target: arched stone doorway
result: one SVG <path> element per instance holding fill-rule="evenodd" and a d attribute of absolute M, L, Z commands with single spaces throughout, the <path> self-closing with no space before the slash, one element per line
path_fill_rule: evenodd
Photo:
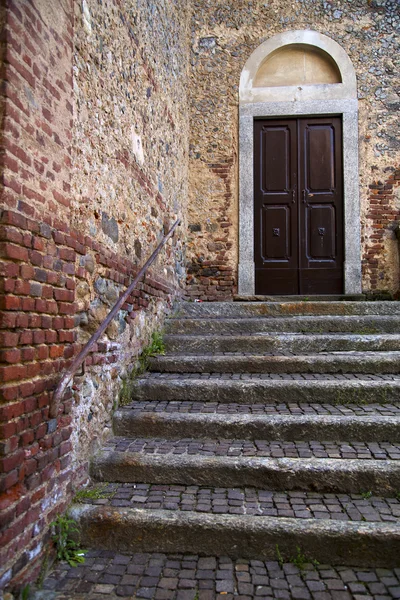
<path fill-rule="evenodd" d="M 252 295 L 256 293 L 255 257 L 255 238 L 260 234 L 255 233 L 254 203 L 255 185 L 254 172 L 255 124 L 261 120 L 266 124 L 275 121 L 277 127 L 310 127 L 321 119 L 336 119 L 339 125 L 330 125 L 340 128 L 340 156 L 337 160 L 341 167 L 341 187 L 337 193 L 340 198 L 342 215 L 341 220 L 343 243 L 341 263 L 342 281 L 342 292 L 350 294 L 361 293 L 360 211 L 358 169 L 358 133 L 357 88 L 355 72 L 349 57 L 336 42 L 324 35 L 314 31 L 289 31 L 272 37 L 257 48 L 246 62 L 241 75 L 239 99 L 239 294 Z M 289 195 L 295 206 L 295 197 L 297 184 L 292 186 L 284 184 L 288 199 L 286 213 L 293 211 L 289 202 Z M 280 228 L 276 227 L 270 235 L 280 235 Z M 317 227 L 317 232 L 324 236 L 325 227 Z M 314 210 L 314 214 L 326 215 L 327 211 Z"/>

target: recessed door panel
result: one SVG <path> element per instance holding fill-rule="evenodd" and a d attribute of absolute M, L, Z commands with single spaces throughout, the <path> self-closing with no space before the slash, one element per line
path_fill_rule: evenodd
<path fill-rule="evenodd" d="M 264 262 L 269 261 L 288 261 L 290 254 L 290 207 L 283 205 L 269 205 L 265 204 L 263 208 L 262 213 L 262 252 Z"/>
<path fill-rule="evenodd" d="M 331 262 L 335 260 L 336 253 L 335 216 L 335 206 L 328 204 L 323 205 L 314 204 L 307 206 L 307 237 L 306 235 L 307 245 L 306 251 L 309 262 L 318 261 Z"/>
<path fill-rule="evenodd" d="M 309 125 L 305 128 L 304 145 L 304 155 L 313 159 L 307 162 L 308 172 L 306 171 L 305 184 L 310 193 L 314 192 L 329 192 L 335 188 L 335 173 L 334 130 L 332 125 L 328 124 L 320 125 Z"/>
<path fill-rule="evenodd" d="M 264 192 L 270 192 L 285 193 L 288 189 L 290 185 L 290 132 L 288 127 L 264 127 L 262 130 L 262 153 L 263 157 L 262 180 L 262 188 Z"/>
<path fill-rule="evenodd" d="M 335 294 L 343 292 L 343 198 L 341 120 L 337 117 L 304 118 L 299 119 L 271 120 L 254 120 L 254 237 L 256 294 Z"/>

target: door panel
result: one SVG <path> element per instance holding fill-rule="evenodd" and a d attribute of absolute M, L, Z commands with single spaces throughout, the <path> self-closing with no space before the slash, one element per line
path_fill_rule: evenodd
<path fill-rule="evenodd" d="M 332 257 L 336 255 L 335 216 L 335 206 L 327 204 L 313 204 L 306 208 L 307 212 L 307 255 L 308 261 L 332 261 Z"/>
<path fill-rule="evenodd" d="M 335 175 L 334 160 L 334 129 L 329 125 L 309 125 L 305 128 L 304 143 L 304 151 L 307 162 L 306 183 L 310 192 L 325 192 L 329 191 L 335 187 L 334 180 Z"/>
<path fill-rule="evenodd" d="M 296 293 L 297 285 L 298 256 L 297 247 L 297 213 L 296 208 L 297 174 L 296 123 L 292 120 L 283 121 L 255 121 L 254 177 L 255 183 L 255 236 L 255 265 L 258 294 L 273 294 L 275 289 L 281 289 L 280 293 L 291 294 Z M 269 277 L 264 277 L 267 270 Z"/>
<path fill-rule="evenodd" d="M 290 254 L 290 208 L 284 205 L 264 205 L 263 212 L 261 235 L 262 245 L 262 258 L 264 262 L 271 261 L 281 261 L 288 262 Z"/>
<path fill-rule="evenodd" d="M 299 294 L 334 294 L 343 292 L 343 210 L 341 136 L 341 119 L 336 117 L 320 118 L 304 118 L 298 120 L 299 174 L 299 187 L 302 191 L 302 198 L 299 204 Z M 328 271 L 328 277 L 322 274 L 321 270 Z"/>
<path fill-rule="evenodd" d="M 286 193 L 290 185 L 290 140 L 291 142 L 290 130 L 286 127 L 264 127 L 262 133 L 262 153 L 265 158 L 262 171 L 262 189 L 264 193 L 272 192 L 281 193 Z"/>
<path fill-rule="evenodd" d="M 256 294 L 324 294 L 343 293 L 343 208 L 341 138 L 341 119 L 336 117 L 318 118 L 287 119 L 278 121 L 260 120 L 254 122 L 254 201 Z"/>

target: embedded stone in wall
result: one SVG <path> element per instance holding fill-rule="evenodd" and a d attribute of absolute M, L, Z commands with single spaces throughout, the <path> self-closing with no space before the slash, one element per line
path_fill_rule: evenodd
<path fill-rule="evenodd" d="M 102 212 L 102 219 L 101 224 L 103 232 L 114 242 L 118 242 L 119 238 L 119 232 L 118 225 L 116 221 L 112 216 L 111 218 L 104 212 Z"/>

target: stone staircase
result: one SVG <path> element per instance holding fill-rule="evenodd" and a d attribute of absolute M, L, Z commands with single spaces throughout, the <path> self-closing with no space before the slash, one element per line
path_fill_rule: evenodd
<path fill-rule="evenodd" d="M 118 409 L 114 416 L 114 436 L 92 461 L 92 475 L 98 493 L 73 507 L 72 514 L 80 524 L 85 546 L 122 552 L 163 552 L 280 561 L 288 561 L 299 552 L 309 561 L 363 567 L 399 567 L 400 556 L 400 302 L 309 301 L 272 302 L 190 303 L 181 305 L 167 324 L 166 355 L 153 358 L 149 372 L 137 380 L 131 405 Z"/>

